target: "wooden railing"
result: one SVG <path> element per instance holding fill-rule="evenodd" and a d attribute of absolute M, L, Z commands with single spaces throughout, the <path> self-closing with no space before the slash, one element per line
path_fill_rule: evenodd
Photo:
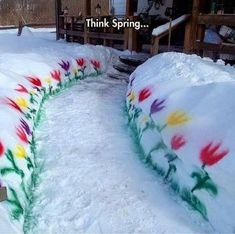
<path fill-rule="evenodd" d="M 85 17 L 69 16 L 60 15 L 59 18 L 58 31 L 59 37 L 58 39 L 62 38 L 62 39 L 66 38 L 67 41 L 74 42 L 78 42 L 82 44 L 87 44 L 85 43 L 94 44 L 100 44 L 113 47 L 114 43 L 119 44 L 121 49 L 136 50 L 137 44 L 136 36 L 137 32 L 135 30 L 127 28 L 118 31 L 118 30 L 111 28 L 87 28 L 86 26 Z M 102 18 L 110 18 L 110 16 L 102 16 Z M 135 20 L 135 17 L 127 17 L 133 20 Z M 123 18 L 126 16 L 116 16 L 115 17 Z M 87 15 L 86 18 L 90 18 Z"/>
<path fill-rule="evenodd" d="M 213 25 L 220 26 L 224 25 L 229 26 L 235 26 L 235 14 L 231 15 L 218 15 L 206 14 L 202 14 L 198 16 L 197 23 L 198 24 L 197 29 L 197 35 L 195 43 L 194 48 L 199 55 L 203 55 L 203 51 L 210 51 L 218 53 L 235 54 L 235 44 L 229 43 L 216 44 L 203 42 L 205 33 L 206 25 Z"/>
<path fill-rule="evenodd" d="M 175 24 L 173 20 L 171 24 L 169 23 L 164 24 L 166 25 L 159 26 L 164 28 L 166 28 L 159 33 L 160 34 L 154 35 L 153 33 L 152 38 L 153 36 L 152 45 L 152 49 L 151 54 L 154 55 L 158 53 L 159 51 L 159 47 L 160 39 L 167 36 L 173 31 L 177 29 L 183 24 L 190 19 L 190 15 L 184 15 L 178 18 L 179 20 L 176 19 Z"/>

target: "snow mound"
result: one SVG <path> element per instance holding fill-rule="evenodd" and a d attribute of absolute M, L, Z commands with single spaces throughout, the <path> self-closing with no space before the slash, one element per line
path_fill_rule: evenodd
<path fill-rule="evenodd" d="M 34 200 L 34 190 L 38 180 L 38 175 L 41 165 L 37 162 L 36 151 L 36 143 L 34 137 L 34 132 L 39 123 L 41 116 L 41 107 L 45 100 L 88 76 L 96 76 L 101 74 L 106 71 L 110 55 L 109 51 L 103 47 L 99 46 L 90 46 L 66 45 L 59 42 L 57 43 L 31 36 L 31 31 L 26 28 L 23 34 L 31 37 L 19 37 L 12 34 L 1 35 L 0 40 L 0 51 L 2 51 L 0 58 L 0 161 L 0 187 L 6 187 L 8 194 L 8 200 L 0 204 L 0 223 L 3 227 L 3 231 L 8 233 L 15 229 L 22 232 L 24 222 L 30 214 L 30 206 Z M 11 213 L 8 219 L 6 213 Z M 12 226 L 10 230 L 4 228 Z"/>
<path fill-rule="evenodd" d="M 33 36 L 34 36 L 34 35 L 30 28 L 26 26 L 24 27 L 23 27 L 22 31 L 21 36 L 29 36 L 27 37 L 31 36 L 29 37 Z"/>
<path fill-rule="evenodd" d="M 177 53 L 166 53 L 154 57 L 141 66 L 131 75 L 127 95 L 127 106 L 130 124 L 136 132 L 137 139 L 143 150 L 144 160 L 152 166 L 164 179 L 164 183 L 169 183 L 175 192 L 194 209 L 210 222 L 217 231 L 224 232 L 232 232 L 235 228 L 235 189 L 234 185 L 235 179 L 235 160 L 234 156 L 235 150 L 235 126 L 234 122 L 235 94 L 235 69 L 230 66 L 224 66 L 222 62 L 215 63 L 209 59 L 202 59 L 195 55 L 188 55 Z"/>

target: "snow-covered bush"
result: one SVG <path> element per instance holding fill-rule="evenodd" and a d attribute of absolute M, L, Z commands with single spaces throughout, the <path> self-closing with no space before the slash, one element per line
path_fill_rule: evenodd
<path fill-rule="evenodd" d="M 129 116 L 129 121 L 135 133 L 137 141 L 143 154 L 143 160 L 156 170 L 180 197 L 214 226 L 216 230 L 224 232 L 232 232 L 235 228 L 235 191 L 234 187 L 235 177 L 235 160 L 234 156 L 235 150 L 235 126 L 234 122 L 235 114 L 234 110 L 235 106 L 235 69 L 220 62 L 215 63 L 208 59 L 202 59 L 195 55 L 188 55 L 177 53 L 166 53 L 154 57 L 141 66 L 131 75 L 127 95 L 127 108 Z"/>

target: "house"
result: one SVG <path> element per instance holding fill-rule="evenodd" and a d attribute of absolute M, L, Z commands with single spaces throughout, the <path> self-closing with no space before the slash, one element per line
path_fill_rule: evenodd
<path fill-rule="evenodd" d="M 56 5 L 57 39 L 64 38 L 68 41 L 83 43 L 101 44 L 124 50 L 128 49 L 131 51 L 143 51 L 144 46 L 148 45 L 151 49 L 151 53 L 157 53 L 159 48 L 160 39 L 164 44 L 168 44 L 169 31 L 171 35 L 170 40 L 173 44 L 177 44 L 182 47 L 182 51 L 189 53 L 196 53 L 203 55 L 204 51 L 211 51 L 214 53 L 226 53 L 235 54 L 235 48 L 234 44 L 225 42 L 217 44 L 209 43 L 204 41 L 205 33 L 208 25 L 215 25 L 216 27 L 225 25 L 231 27 L 235 27 L 235 2 L 232 0 L 187 0 L 183 1 L 177 0 L 90 0 L 77 0 L 76 4 L 71 6 L 64 0 L 56 0 Z M 85 18 L 94 16 L 100 19 L 113 17 L 124 18 L 128 18 L 134 21 L 141 21 L 141 23 L 150 26 L 147 28 L 143 28 L 137 31 L 132 28 L 125 28 L 118 30 L 111 28 L 87 28 Z M 187 15 L 184 19 L 175 25 L 169 30 L 169 25 L 161 35 L 152 35 L 153 29 L 163 24 L 167 23 L 183 15 Z"/>

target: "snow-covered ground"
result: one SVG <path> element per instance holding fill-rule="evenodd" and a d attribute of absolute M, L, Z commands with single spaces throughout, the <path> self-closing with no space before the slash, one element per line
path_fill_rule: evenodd
<path fill-rule="evenodd" d="M 122 82 L 96 78 L 85 81 L 51 100 L 45 106 L 45 118 L 36 135 L 39 145 L 39 157 L 44 163 L 44 169 L 41 175 L 41 184 L 37 192 L 38 197 L 32 213 L 37 223 L 30 233 L 41 233 L 45 232 L 56 233 L 195 233 L 211 231 L 208 224 L 191 212 L 180 206 L 169 193 L 163 183 L 159 181 L 154 173 L 143 165 L 138 158 L 138 151 L 131 138 L 131 133 L 128 133 L 128 128 L 124 108 L 126 84 Z"/>
<path fill-rule="evenodd" d="M 177 196 L 166 184 L 171 177 L 175 167 L 180 168 L 178 158 L 160 159 L 175 156 L 174 149 L 179 157 L 183 156 L 188 177 L 195 164 L 201 166 L 199 157 L 188 157 L 194 154 L 198 156 L 201 143 L 214 140 L 217 145 L 212 144 L 203 151 L 209 154 L 218 153 L 218 143 L 224 139 L 225 146 L 216 159 L 218 161 L 234 151 L 233 143 L 234 133 L 231 110 L 235 99 L 233 94 L 234 82 L 232 77 L 235 73 L 233 68 L 220 65 L 196 57 L 177 54 L 166 54 L 155 57 L 139 68 L 130 78 L 127 101 L 130 116 L 134 113 L 135 125 L 139 128 L 141 149 L 137 144 L 137 137 L 129 128 L 125 113 L 125 103 L 127 87 L 126 82 L 111 80 L 105 76 L 89 78 L 77 82 L 77 85 L 47 100 L 42 112 L 43 120 L 42 125 L 37 128 L 35 137 L 37 145 L 36 162 L 43 166 L 40 176 L 39 186 L 29 199 L 24 188 L 25 177 L 20 178 L 21 172 L 18 167 L 8 168 L 14 160 L 25 173 L 28 178 L 31 174 L 29 160 L 32 151 L 33 141 L 25 143 L 23 132 L 31 140 L 30 134 L 24 124 L 21 134 L 15 132 L 22 114 L 13 103 L 0 102 L 0 153 L 1 185 L 14 187 L 24 210 L 19 217 L 19 210 L 11 210 L 5 202 L 0 204 L 0 233 L 21 233 L 23 224 L 25 232 L 32 233 L 186 233 L 207 233 L 231 230 L 233 215 L 228 216 L 229 208 L 232 214 L 234 204 L 232 200 L 233 190 L 233 160 L 231 156 L 220 162 L 219 167 L 207 168 L 207 163 L 215 165 L 215 160 L 210 158 L 205 165 L 211 177 L 204 180 L 205 167 L 200 171 L 202 178 L 201 186 L 211 178 L 218 182 L 218 188 L 210 184 L 208 191 L 219 194 L 219 200 L 215 203 L 207 193 L 201 195 L 200 188 L 196 193 L 209 208 L 209 218 L 218 223 L 219 229 L 214 228 Z M 25 76 L 39 77 L 45 92 L 60 90 L 89 74 L 95 76 L 106 71 L 110 58 L 110 51 L 102 47 L 80 46 L 76 44 L 68 44 L 54 41 L 55 34 L 39 29 L 35 31 L 25 29 L 21 37 L 16 37 L 16 32 L 0 32 L 0 99 L 9 97 L 16 101 L 26 113 L 39 105 L 43 95 L 43 89 L 36 92 Z M 166 152 L 151 152 L 148 159 L 156 162 L 166 170 L 170 167 L 173 171 L 162 181 L 153 170 L 140 161 L 144 150 L 148 150 L 159 137 L 164 140 L 164 151 L 166 146 L 173 147 Z M 167 119 L 169 126 L 163 125 L 162 134 L 158 134 L 152 122 L 148 122 L 152 117 L 156 124 L 163 124 L 169 111 L 176 109 L 183 108 Z M 12 211 L 20 222 L 13 221 L 9 214 Z M 193 178 L 182 181 L 193 186 Z M 26 119 L 30 129 L 33 129 L 33 121 Z M 14 200 L 13 206 L 17 200 L 11 191 L 9 198 Z M 58 82 L 58 71 L 61 72 L 62 83 Z M 19 84 L 23 84 L 28 92 L 19 88 Z M 222 215 L 218 210 L 227 207 Z M 12 149 L 12 156 L 6 149 Z M 226 113 L 226 119 L 220 109 Z M 13 171 L 17 174 L 6 174 Z M 187 116 L 182 110 L 187 110 Z"/>

